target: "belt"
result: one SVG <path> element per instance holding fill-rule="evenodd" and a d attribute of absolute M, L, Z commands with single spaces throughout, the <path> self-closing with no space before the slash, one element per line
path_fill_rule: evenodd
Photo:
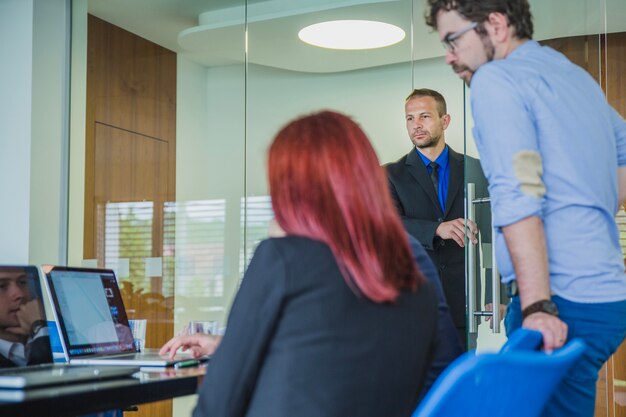
<path fill-rule="evenodd" d="M 506 284 L 507 294 L 508 297 L 510 298 L 514 297 L 518 295 L 518 289 L 517 285 L 516 280 L 513 280 Z"/>

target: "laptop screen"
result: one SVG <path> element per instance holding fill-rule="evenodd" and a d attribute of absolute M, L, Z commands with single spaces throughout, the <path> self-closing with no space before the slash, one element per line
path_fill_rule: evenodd
<path fill-rule="evenodd" d="M 116 278 L 113 270 L 55 267 L 47 273 L 47 280 L 50 290 L 52 300 L 68 355 L 72 358 L 83 356 L 108 355 L 118 353 L 131 353 L 135 351 L 132 335 Z"/>
<path fill-rule="evenodd" d="M 52 356 L 41 287 L 39 269 L 34 266 L 5 266 L 0 266 L 0 368 L 31 365 L 52 362 Z"/>

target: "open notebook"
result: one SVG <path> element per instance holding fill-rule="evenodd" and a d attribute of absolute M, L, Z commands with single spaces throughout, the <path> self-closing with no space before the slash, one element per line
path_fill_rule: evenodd
<path fill-rule="evenodd" d="M 135 346 L 126 311 L 114 272 L 108 269 L 94 269 L 70 267 L 53 267 L 46 271 L 46 284 L 52 301 L 54 313 L 59 326 L 62 345 L 67 361 L 74 364 L 115 365 L 128 365 L 161 367 L 199 364 L 189 355 L 177 355 L 173 360 L 154 352 L 136 352 Z"/>

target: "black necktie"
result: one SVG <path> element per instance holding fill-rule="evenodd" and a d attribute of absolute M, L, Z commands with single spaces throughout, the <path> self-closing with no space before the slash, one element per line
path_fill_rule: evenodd
<path fill-rule="evenodd" d="M 438 184 L 439 180 L 438 171 L 439 165 L 437 162 L 431 161 L 428 166 L 431 168 L 430 177 L 431 180 L 433 184 L 435 191 L 435 193 L 438 197 Z"/>

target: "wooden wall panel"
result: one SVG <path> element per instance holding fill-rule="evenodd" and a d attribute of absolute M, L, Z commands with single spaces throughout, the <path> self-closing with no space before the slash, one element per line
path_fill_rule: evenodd
<path fill-rule="evenodd" d="M 566 55 L 570 60 L 585 69 L 600 83 L 606 94 L 608 102 L 624 117 L 626 117 L 626 32 L 621 33 L 613 33 L 606 35 L 589 35 L 555 39 L 541 41 L 542 44 L 550 46 Z"/>
<path fill-rule="evenodd" d="M 621 33 L 612 33 L 607 36 L 606 63 L 607 90 L 606 92 L 609 103 L 626 119 L 626 32 Z"/>
<path fill-rule="evenodd" d="M 148 201 L 153 203 L 151 230 L 138 230 L 139 233 L 150 233 L 145 239 L 135 233 L 132 237 L 139 242 L 150 243 L 151 252 L 136 256 L 161 257 L 163 254 L 163 206 L 169 193 L 167 183 L 169 154 L 168 143 L 105 125 L 96 124 L 95 149 L 97 157 L 95 161 L 94 200 L 96 209 L 94 226 L 97 260 L 106 259 L 104 238 L 107 231 L 104 225 L 107 204 L 111 203 Z M 143 318 L 148 319 L 146 347 L 159 347 L 173 335 L 172 313 L 168 308 L 159 288 L 152 288 L 139 294 L 125 290 L 129 286 L 122 283 L 125 304 L 132 318 Z M 125 258 L 133 258 L 132 253 L 120 253 Z M 172 281 L 174 276 L 166 276 L 165 280 Z M 164 284 L 162 277 L 158 283 Z"/>
<path fill-rule="evenodd" d="M 586 35 L 566 38 L 560 38 L 541 41 L 540 43 L 551 47 L 566 55 L 571 61 L 585 69 L 595 79 L 600 83 L 600 72 L 602 56 L 601 55 L 601 45 L 602 39 L 601 35 Z"/>
<path fill-rule="evenodd" d="M 626 417 L 626 344 L 623 343 L 611 358 L 610 362 L 611 366 L 611 372 L 608 379 L 607 388 L 610 394 L 608 403 L 609 405 L 609 416 L 614 417 Z"/>
<path fill-rule="evenodd" d="M 168 164 L 170 175 L 166 178 L 168 193 L 167 199 L 173 202 L 175 198 L 175 151 L 176 111 L 176 54 L 170 51 L 93 16 L 89 15 L 88 24 L 87 98 L 86 121 L 85 201 L 84 238 L 84 258 L 89 259 L 96 258 L 95 236 L 93 236 L 96 208 L 91 198 L 93 187 L 95 156 L 94 142 L 96 123 L 111 126 L 163 141 L 168 143 L 172 151 Z"/>
<path fill-rule="evenodd" d="M 626 119 L 626 32 L 622 33 L 614 33 L 606 35 L 606 48 L 603 56 L 606 69 L 604 73 L 606 78 L 606 93 L 609 104 L 615 108 Z M 626 417 L 626 343 L 623 343 L 609 361 L 610 371 L 607 383 L 608 399 L 608 417 Z"/>
<path fill-rule="evenodd" d="M 146 347 L 158 347 L 173 336 L 173 295 L 165 298 L 162 288 L 173 288 L 173 275 L 152 277 L 146 277 L 145 258 L 163 257 L 163 207 L 166 202 L 175 201 L 176 105 L 176 54 L 133 34 L 90 15 L 88 19 L 87 86 L 85 180 L 84 259 L 97 259 L 100 266 L 104 266 L 108 257 L 129 259 L 129 278 L 121 277 L 120 282 L 125 304 L 131 318 L 148 319 Z M 172 400 L 142 406 L 131 416 L 172 416 Z M 118 202 L 141 212 L 134 220 L 127 220 Z M 105 222 L 105 213 L 119 211 L 113 221 Z M 152 216 L 145 217 L 146 210 Z"/>
<path fill-rule="evenodd" d="M 151 137 L 167 140 L 175 139 L 176 77 L 176 54 L 155 44 L 90 15 L 88 24 L 93 30 L 96 46 L 104 49 L 96 53 L 93 70 L 104 76 L 99 78 L 96 98 L 100 101 L 96 107 L 95 117 L 99 122 Z"/>

